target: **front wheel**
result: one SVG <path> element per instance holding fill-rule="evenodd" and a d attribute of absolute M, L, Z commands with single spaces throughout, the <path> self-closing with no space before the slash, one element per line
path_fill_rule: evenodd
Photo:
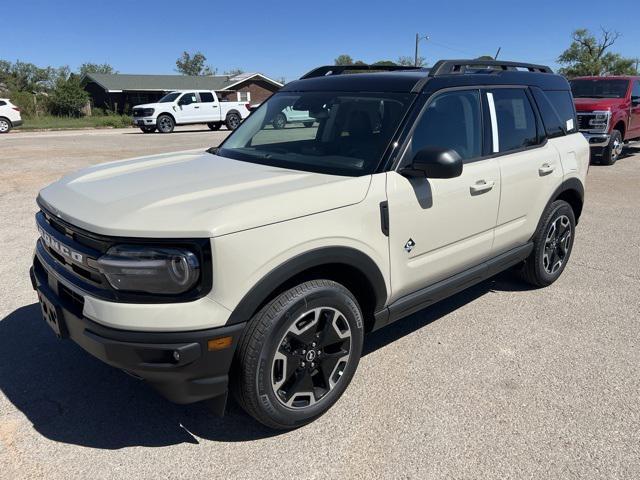
<path fill-rule="evenodd" d="M 602 156 L 602 163 L 606 165 L 612 165 L 616 163 L 616 162 L 622 154 L 624 148 L 624 144 L 621 132 L 617 130 L 613 130 L 611 136 L 610 141 L 608 146 L 604 148 Z"/>
<path fill-rule="evenodd" d="M 11 122 L 8 119 L 0 117 L 0 134 L 4 133 L 8 133 L 11 130 L 12 126 Z"/>
<path fill-rule="evenodd" d="M 164 114 L 158 117 L 157 122 L 157 128 L 160 133 L 171 133 L 175 127 L 175 123 L 172 117 L 168 115 Z"/>
<path fill-rule="evenodd" d="M 221 127 L 221 123 L 217 122 L 213 123 L 207 123 L 208 128 L 213 131 L 216 131 L 220 129 Z"/>
<path fill-rule="evenodd" d="M 557 280 L 566 266 L 572 250 L 574 240 L 576 220 L 572 207 L 565 201 L 557 200 L 548 207 L 543 214 L 541 225 L 534 236 L 534 249 L 523 265 L 522 272 L 523 279 L 534 286 L 541 287 L 548 286 Z"/>
<path fill-rule="evenodd" d="M 357 301 L 344 286 L 330 280 L 313 280 L 301 284 L 284 292 L 268 304 L 250 320 L 236 355 L 238 375 L 234 384 L 234 395 L 244 410 L 265 425 L 277 429 L 292 429 L 311 422 L 327 411 L 338 400 L 349 384 L 356 370 L 361 355 L 363 340 L 363 317 Z"/>
<path fill-rule="evenodd" d="M 272 122 L 272 126 L 276 129 L 281 129 L 285 128 L 287 121 L 286 116 L 282 113 L 278 113 L 275 117 Z"/>
<path fill-rule="evenodd" d="M 230 130 L 235 130 L 240 124 L 242 120 L 238 113 L 229 113 L 226 118 L 226 123 L 225 121 L 226 127 Z"/>
<path fill-rule="evenodd" d="M 140 128 L 143 133 L 151 133 L 155 132 L 156 128 L 155 126 L 142 126 Z"/>
<path fill-rule="evenodd" d="M 313 121 L 309 121 L 307 122 L 303 122 L 304 127 L 309 128 L 313 126 L 314 124 L 314 122 Z"/>

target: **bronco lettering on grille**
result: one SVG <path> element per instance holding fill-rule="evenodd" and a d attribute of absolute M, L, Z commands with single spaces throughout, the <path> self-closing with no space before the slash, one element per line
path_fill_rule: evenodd
<path fill-rule="evenodd" d="M 38 225 L 38 230 L 40 234 L 43 241 L 47 247 L 53 250 L 62 256 L 68 259 L 80 264 L 84 263 L 84 257 L 82 254 L 71 249 L 46 232 Z"/>

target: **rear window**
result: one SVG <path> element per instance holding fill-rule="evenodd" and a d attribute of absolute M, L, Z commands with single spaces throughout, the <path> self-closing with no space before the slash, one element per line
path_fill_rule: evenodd
<path fill-rule="evenodd" d="M 555 109 L 567 133 L 574 133 L 578 131 L 578 129 L 574 104 L 571 95 L 568 91 L 545 91 L 546 95 Z"/>
<path fill-rule="evenodd" d="M 528 97 L 523 89 L 514 89 L 506 88 L 504 89 L 496 89 L 488 94 L 493 96 L 488 98 L 494 102 L 498 128 L 499 143 L 498 148 L 494 145 L 494 150 L 501 153 L 537 145 L 538 139 L 536 120 L 534 112 Z"/>
<path fill-rule="evenodd" d="M 199 95 L 200 95 L 201 103 L 210 103 L 214 102 L 214 98 L 212 93 L 210 92 L 200 92 Z"/>
<path fill-rule="evenodd" d="M 577 132 L 578 127 L 575 115 L 573 101 L 568 91 L 548 91 L 544 92 L 536 87 L 532 87 L 532 92 L 542 118 L 545 130 L 548 138 L 553 138 L 570 133 Z"/>

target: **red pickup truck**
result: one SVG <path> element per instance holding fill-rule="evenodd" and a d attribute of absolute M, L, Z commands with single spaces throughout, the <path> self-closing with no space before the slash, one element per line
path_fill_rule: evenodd
<path fill-rule="evenodd" d="M 624 76 L 610 76 L 608 77 L 579 77 L 570 81 L 576 109 L 579 129 L 585 136 L 590 144 L 593 157 L 600 157 L 601 162 L 611 166 L 620 156 L 626 143 L 632 140 L 640 140 L 640 77 Z"/>

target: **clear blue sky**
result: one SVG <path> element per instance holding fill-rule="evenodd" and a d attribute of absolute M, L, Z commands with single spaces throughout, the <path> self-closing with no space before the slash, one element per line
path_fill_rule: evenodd
<path fill-rule="evenodd" d="M 182 51 L 203 51 L 210 64 L 221 72 L 236 67 L 290 80 L 320 64 L 332 63 L 337 54 L 346 53 L 368 62 L 413 54 L 415 32 L 429 34 L 432 40 L 421 43 L 421 53 L 431 65 L 439 58 L 473 57 L 493 53 L 502 46 L 501 58 L 551 64 L 569 43 L 571 32 L 578 26 L 596 30 L 601 26 L 617 30 L 623 34 L 614 49 L 626 56 L 640 57 L 640 7 L 637 0 L 617 0 L 614 5 L 592 0 L 483 1 L 473 0 L 416 1 L 390 0 L 254 1 L 156 1 L 26 0 L 14 1 L 2 0 L 2 40 L 0 44 L 0 59 L 17 60 L 55 66 L 68 65 L 75 69 L 83 62 L 109 63 L 122 73 L 174 74 L 175 61 Z"/>

